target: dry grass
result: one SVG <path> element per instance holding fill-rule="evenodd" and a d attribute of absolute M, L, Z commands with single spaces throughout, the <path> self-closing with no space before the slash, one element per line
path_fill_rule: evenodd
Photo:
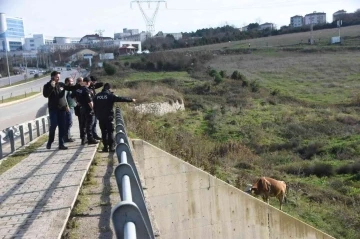
<path fill-rule="evenodd" d="M 145 103 L 156 102 L 165 102 L 170 100 L 173 101 L 179 100 L 180 101 L 183 99 L 182 95 L 176 91 L 164 85 L 158 84 L 154 84 L 143 82 L 138 84 L 135 87 L 131 88 L 124 89 L 118 92 L 116 92 L 122 95 L 132 96 L 131 97 L 136 99 L 138 103 L 142 103 L 147 102 Z"/>
<path fill-rule="evenodd" d="M 337 53 L 307 53 L 275 51 L 265 51 L 254 54 L 232 55 L 220 56 L 210 61 L 209 66 L 218 70 L 225 70 L 230 73 L 237 70 L 243 74 L 249 79 L 258 81 L 260 85 L 269 89 L 279 89 L 281 94 L 289 96 L 309 102 L 326 103 L 349 103 L 356 96 L 360 86 L 358 82 L 360 75 L 358 70 L 360 66 L 360 56 L 357 52 L 345 51 Z"/>

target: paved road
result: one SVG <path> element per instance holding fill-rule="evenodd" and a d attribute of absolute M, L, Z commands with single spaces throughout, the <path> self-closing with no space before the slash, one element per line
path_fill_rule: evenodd
<path fill-rule="evenodd" d="M 8 127 L 17 125 L 27 121 L 29 121 L 46 114 L 47 106 L 47 99 L 40 95 L 34 98 L 22 102 L 7 106 L 0 106 L 1 117 L 0 118 L 0 131 L 5 129 Z M 35 82 L 9 89 L 6 91 L 12 90 L 12 92 L 22 91 L 31 87 L 42 87 L 49 79 L 49 77 Z M 74 71 L 64 71 L 61 78 L 62 83 L 64 79 L 70 75 Z M 0 89 L 0 95 L 2 95 L 5 89 Z M 21 90 L 17 89 L 19 88 L 24 88 Z"/>
<path fill-rule="evenodd" d="M 0 130 L 28 121 L 29 121 L 46 114 L 47 104 L 47 99 L 40 95 L 32 99 L 19 103 L 12 105 L 0 107 L 1 114 L 0 123 Z"/>
<path fill-rule="evenodd" d="M 6 88 L 4 88 L 0 89 L 0 103 L 2 99 L 6 99 L 10 97 L 21 95 L 24 95 L 25 93 L 36 92 L 40 92 L 40 90 L 45 83 L 50 80 L 50 77 L 46 77 L 44 78 L 39 80 L 31 81 L 28 83 L 22 85 Z M 73 74 L 77 73 L 76 77 L 80 76 L 76 69 L 71 71 L 62 71 L 61 77 L 61 81 L 64 81 L 64 79 L 72 74 Z"/>
<path fill-rule="evenodd" d="M 10 76 L 11 85 L 12 84 L 13 84 L 20 81 L 24 80 L 24 74 L 20 74 L 18 75 L 14 75 Z M 2 76 L 4 77 L 0 78 L 0 87 L 4 86 L 8 86 L 9 84 L 9 78 L 6 76 Z M 31 70 L 35 70 L 31 68 L 28 68 L 28 76 L 29 78 L 34 76 L 35 75 L 30 75 L 29 72 Z"/>

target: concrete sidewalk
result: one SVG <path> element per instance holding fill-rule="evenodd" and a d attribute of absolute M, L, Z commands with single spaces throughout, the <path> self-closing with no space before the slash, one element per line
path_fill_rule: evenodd
<path fill-rule="evenodd" d="M 0 239 L 9 238 L 60 238 L 65 227 L 72 208 L 75 202 L 82 183 L 89 168 L 96 152 L 97 145 L 83 146 L 80 144 L 78 123 L 76 119 L 72 128 L 73 138 L 77 140 L 72 143 L 65 143 L 70 149 L 58 151 L 58 141 L 54 142 L 50 150 L 45 149 L 46 144 L 43 145 L 25 159 L 1 175 L 0 176 Z"/>

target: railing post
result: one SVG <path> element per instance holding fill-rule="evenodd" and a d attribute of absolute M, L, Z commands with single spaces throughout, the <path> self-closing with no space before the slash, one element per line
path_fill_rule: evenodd
<path fill-rule="evenodd" d="M 130 179 L 128 175 L 124 175 L 122 179 L 123 196 L 123 200 L 121 201 L 128 201 L 132 202 L 133 201 L 132 198 L 131 188 Z"/>
<path fill-rule="evenodd" d="M 21 140 L 21 146 L 24 146 L 25 144 L 25 139 L 23 125 L 20 125 L 19 128 Z"/>
<path fill-rule="evenodd" d="M 136 236 L 136 228 L 134 223 L 132 222 L 127 222 L 124 227 L 124 238 L 129 239 L 134 239 L 138 238 Z"/>
<path fill-rule="evenodd" d="M 47 118 L 48 126 L 48 131 L 50 131 L 50 116 L 48 114 Z"/>
<path fill-rule="evenodd" d="M 0 136 L 0 160 L 3 156 L 2 149 L 2 139 Z"/>
<path fill-rule="evenodd" d="M 43 134 L 47 133 L 46 132 L 46 123 L 45 118 L 42 118 L 42 122 Z"/>
<path fill-rule="evenodd" d="M 12 154 L 15 150 L 14 134 L 13 130 L 9 130 L 8 134 L 9 138 L 10 146 L 11 144 L 11 152 Z"/>
<path fill-rule="evenodd" d="M 40 127 L 39 120 L 36 120 L 36 124 L 37 136 L 38 138 L 40 135 Z"/>
<path fill-rule="evenodd" d="M 32 123 L 28 123 L 29 135 L 29 141 L 30 143 L 33 139 L 33 136 Z"/>

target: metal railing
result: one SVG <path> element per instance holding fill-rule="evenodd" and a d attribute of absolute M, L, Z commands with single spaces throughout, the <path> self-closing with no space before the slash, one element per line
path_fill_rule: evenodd
<path fill-rule="evenodd" d="M 25 123 L 9 127 L 1 131 L 0 132 L 0 160 L 5 157 L 12 153 L 17 149 L 32 141 L 36 138 L 48 132 L 49 128 L 49 116 L 45 115 L 34 120 L 26 122 Z"/>
<path fill-rule="evenodd" d="M 112 208 L 111 218 L 114 226 L 116 237 L 120 239 L 125 239 L 146 238 L 153 239 L 155 238 L 147 208 L 146 207 L 143 190 L 137 169 L 130 149 L 122 115 L 120 109 L 116 107 L 116 126 L 115 130 L 116 134 L 115 138 L 116 144 L 116 152 L 119 164 L 116 168 L 114 172 L 121 199 L 120 203 Z"/>

